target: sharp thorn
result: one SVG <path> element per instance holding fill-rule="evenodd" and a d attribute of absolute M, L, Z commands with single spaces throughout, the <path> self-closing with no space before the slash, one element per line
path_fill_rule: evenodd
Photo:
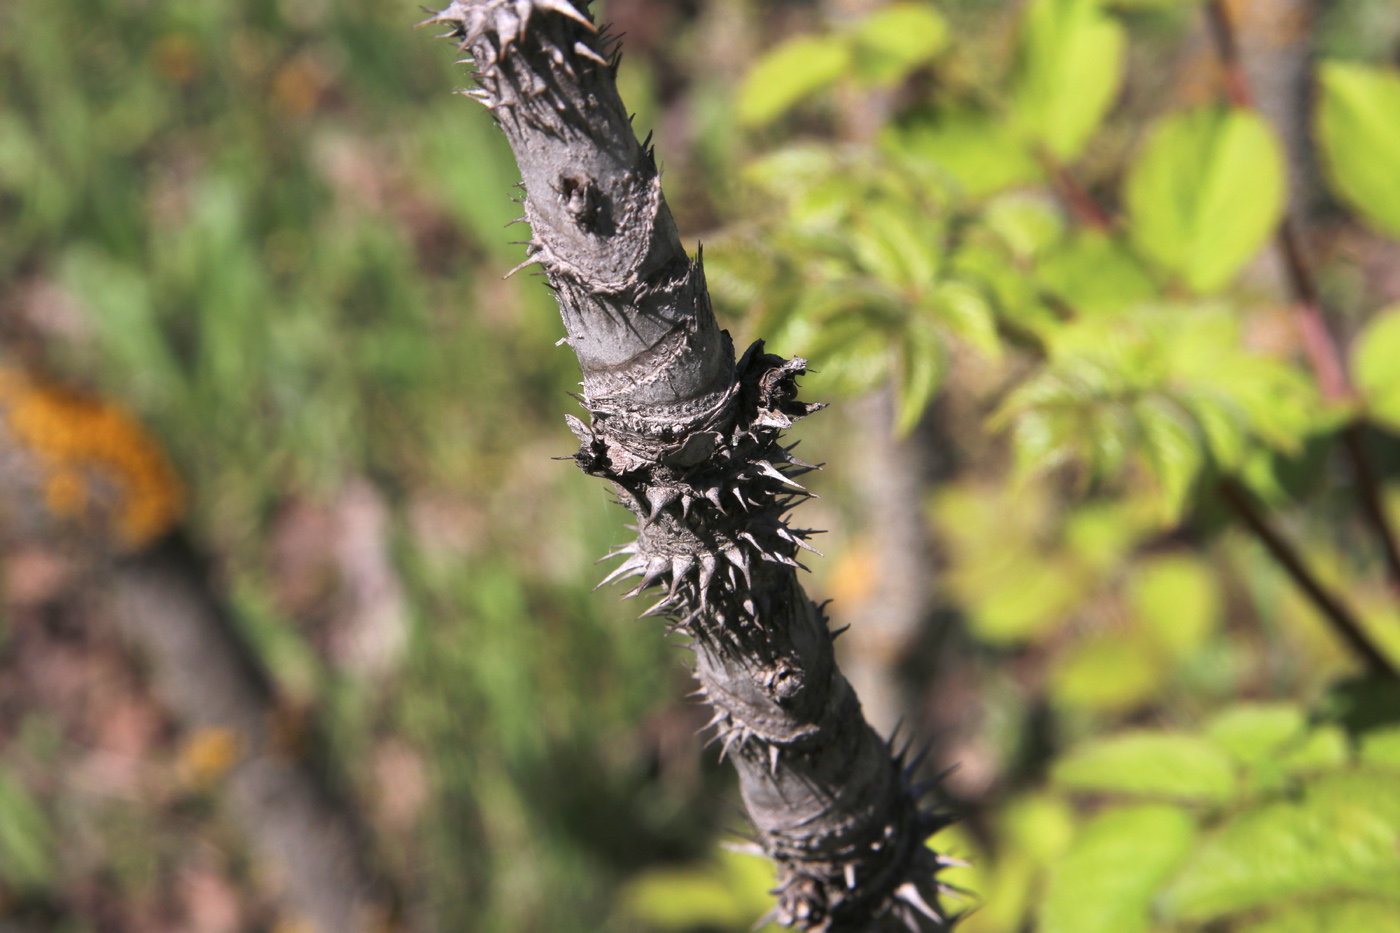
<path fill-rule="evenodd" d="M 580 41 L 574 43 L 573 50 L 578 55 L 606 67 L 608 63 L 607 59 L 595 51 L 584 42 Z"/>

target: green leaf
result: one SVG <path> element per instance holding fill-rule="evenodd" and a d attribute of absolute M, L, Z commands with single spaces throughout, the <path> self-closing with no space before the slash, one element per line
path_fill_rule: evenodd
<path fill-rule="evenodd" d="M 991 644 L 1013 644 L 1046 634 L 1065 622 L 1069 613 L 1083 596 L 1083 586 L 1067 569 L 1036 555 L 1018 553 L 1007 557 L 997 566 L 999 581 L 1015 580 L 1014 587 L 992 580 L 984 580 L 978 592 L 965 594 L 972 597 L 970 626 L 977 637 Z"/>
<path fill-rule="evenodd" d="M 1392 306 L 1371 319 L 1356 340 L 1352 352 L 1352 370 L 1366 405 L 1367 414 L 1378 422 L 1396 431 L 1400 431 L 1400 306 Z"/>
<path fill-rule="evenodd" d="M 53 873 L 53 848 L 52 831 L 46 816 L 21 783 L 8 773 L 0 772 L 0 880 L 19 889 L 41 887 L 49 883 Z"/>
<path fill-rule="evenodd" d="M 1393 70 L 1337 61 L 1324 63 L 1319 69 L 1320 97 L 1317 116 L 1317 133 L 1327 175 L 1333 189 L 1368 222 L 1393 237 L 1400 237 L 1400 174 L 1394 170 L 1400 163 L 1400 75 Z"/>
<path fill-rule="evenodd" d="M 847 72 L 851 59 L 851 51 L 845 39 L 832 36 L 801 36 L 789 40 L 766 52 L 750 70 L 739 89 L 736 105 L 738 118 L 742 124 L 755 127 L 764 125 L 783 115 L 804 98 L 830 85 Z"/>
<path fill-rule="evenodd" d="M 1122 26 L 1104 12 L 1097 0 L 1033 0 L 1027 11 L 1021 32 L 1019 68 L 1013 94 L 1014 117 L 1027 136 L 1061 162 L 1076 158 L 1114 100 L 1122 78 L 1126 40 Z"/>
<path fill-rule="evenodd" d="M 1306 717 L 1299 707 L 1286 703 L 1252 703 L 1232 706 L 1218 714 L 1205 724 L 1205 734 L 1241 764 L 1253 765 L 1274 757 L 1284 746 L 1302 739 L 1306 730 Z"/>
<path fill-rule="evenodd" d="M 1173 658 L 1183 658 L 1200 650 L 1212 633 L 1220 617 L 1220 596 L 1215 577 L 1200 558 L 1182 553 L 1149 559 L 1136 567 L 1128 585 L 1128 597 L 1137 617 L 1158 644 Z"/>
<path fill-rule="evenodd" d="M 1019 185 L 1034 183 L 1042 178 L 1044 171 L 1008 122 L 999 115 L 972 108 L 959 108 L 940 111 L 929 117 L 912 121 L 909 126 L 887 128 L 882 139 L 884 148 L 889 152 L 920 160 L 927 165 L 939 167 L 955 180 L 968 198 L 977 199 Z"/>
<path fill-rule="evenodd" d="M 818 317 L 820 325 L 810 346 L 801 347 L 800 351 L 811 363 L 815 375 L 814 384 L 838 395 L 852 395 L 871 390 L 885 381 L 891 373 L 891 334 L 878 312 L 871 308 L 852 304 L 829 316 Z"/>
<path fill-rule="evenodd" d="M 1021 853 L 1037 864 L 1048 865 L 1058 860 L 1071 845 L 1075 830 L 1074 812 L 1069 803 L 1058 796 L 1037 794 L 1014 799 L 1002 807 L 1000 815 L 1003 837 Z"/>
<path fill-rule="evenodd" d="M 1331 899 L 1318 903 L 1290 904 L 1273 916 L 1236 927 L 1237 933 L 1364 933 L 1380 933 L 1384 931 L 1400 930 L 1400 904 L 1393 900 L 1357 899 Z"/>
<path fill-rule="evenodd" d="M 1022 193 L 1013 193 L 997 197 L 984 206 L 981 219 L 988 229 L 997 235 L 1016 261 L 1027 264 L 1037 258 L 1060 240 L 1064 229 L 1064 221 L 1059 211 L 1044 198 Z"/>
<path fill-rule="evenodd" d="M 1078 313 L 1100 314 L 1124 310 L 1155 298 L 1159 292 L 1139 258 L 1128 249 L 1120 239 L 1093 230 L 1080 230 L 1041 260 L 1036 270 L 1044 285 Z"/>
<path fill-rule="evenodd" d="M 1237 786 L 1235 770 L 1227 756 L 1209 740 L 1194 735 L 1139 731 L 1091 741 L 1076 748 L 1054 765 L 1051 775 L 1054 781 L 1071 790 L 1168 798 L 1201 803 L 1223 803 L 1234 796 Z"/>
<path fill-rule="evenodd" d="M 1341 773 L 1322 774 L 1305 787 L 1301 800 L 1276 800 L 1233 817 L 1195 848 L 1195 854 L 1158 903 L 1175 920 L 1203 923 L 1250 911 L 1275 907 L 1282 901 L 1342 894 L 1393 896 L 1400 888 L 1400 785 L 1393 774 Z"/>
<path fill-rule="evenodd" d="M 1134 242 L 1143 252 L 1183 278 L 1197 293 L 1212 293 L 1228 283 L 1265 242 L 1279 222 L 1284 204 L 1284 164 L 1278 143 L 1264 121 L 1252 112 L 1209 106 L 1168 116 L 1158 126 L 1128 172 L 1125 197 L 1132 222 L 1130 229 Z"/>
<path fill-rule="evenodd" d="M 896 435 L 905 436 L 916 426 L 941 383 L 946 370 L 945 349 L 937 331 L 929 322 L 919 315 L 911 315 L 898 348 L 899 363 L 896 397 L 897 410 L 895 424 Z"/>
<path fill-rule="evenodd" d="M 892 83 L 901 79 L 911 70 L 933 59 L 944 50 L 948 41 L 948 27 L 945 19 L 932 4 L 921 2 L 899 2 L 878 10 L 861 22 L 853 37 L 856 45 L 858 74 L 866 80 L 878 83 Z"/>
<path fill-rule="evenodd" d="M 993 361 L 1000 361 L 1003 352 L 996 325 L 995 315 L 982 289 L 968 283 L 954 280 L 947 280 L 938 284 L 920 303 L 920 308 L 929 312 L 946 326 L 955 335 Z"/>
<path fill-rule="evenodd" d="M 655 927 L 667 930 L 689 930 L 701 926 L 724 928 L 748 928 L 767 907 L 771 899 L 768 890 L 772 884 L 771 864 L 766 859 L 721 850 L 715 862 L 691 868 L 649 870 L 636 877 L 622 892 L 622 902 L 629 913 Z"/>
<path fill-rule="evenodd" d="M 856 221 L 847 228 L 846 235 L 859 265 L 886 284 L 902 290 L 920 293 L 932 284 L 941 257 L 937 237 L 938 225 L 928 223 L 927 217 L 911 216 L 910 205 L 898 205 L 883 200 L 865 206 L 858 214 Z"/>
<path fill-rule="evenodd" d="M 1110 809 L 1096 816 L 1084 827 L 1068 853 L 1050 872 L 1040 916 L 1040 933 L 1138 933 L 1149 929 L 1152 896 L 1188 854 L 1197 831 L 1191 815 L 1167 805 L 1143 805 Z"/>
<path fill-rule="evenodd" d="M 1392 770 L 1400 770 L 1400 726 L 1386 729 L 1377 729 L 1364 734 L 1360 740 L 1359 757 L 1362 762 L 1377 767 Z"/>
<path fill-rule="evenodd" d="M 1167 672 L 1162 658 L 1152 645 L 1135 633 L 1114 632 L 1086 639 L 1073 647 L 1057 663 L 1051 674 L 1050 693 L 1056 702 L 1065 706 L 1104 712 L 1117 712 L 1129 710 L 1141 704 L 1157 692 L 1165 679 Z"/>
<path fill-rule="evenodd" d="M 807 191 L 830 178 L 839 171 L 839 162 L 832 147 L 809 143 L 784 147 L 754 160 L 744 167 L 742 174 L 745 181 L 772 197 L 791 198 Z"/>
<path fill-rule="evenodd" d="M 1174 404 L 1162 398 L 1149 397 L 1135 407 L 1135 414 L 1142 433 L 1147 463 L 1160 488 L 1163 518 L 1169 523 L 1180 520 L 1189 503 L 1188 497 L 1204 464 L 1201 441 L 1191 420 Z"/>
<path fill-rule="evenodd" d="M 1351 757 L 1351 747 L 1345 732 L 1336 724 L 1324 724 L 1310 732 L 1302 742 L 1286 749 L 1276 762 L 1283 774 L 1298 775 L 1338 769 L 1346 765 Z"/>

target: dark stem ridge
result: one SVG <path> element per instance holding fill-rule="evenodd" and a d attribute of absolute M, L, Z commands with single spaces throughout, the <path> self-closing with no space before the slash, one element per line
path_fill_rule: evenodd
<path fill-rule="evenodd" d="M 796 479 L 812 469 L 781 442 L 782 430 L 824 406 L 797 401 L 797 382 L 807 363 L 768 354 L 759 340 L 736 362 L 728 333 L 719 329 L 710 306 L 702 264 L 687 257 L 665 202 L 651 148 L 637 141 L 616 88 L 617 42 L 593 25 L 584 0 L 456 0 L 424 22 L 443 24 L 474 67 L 478 88 L 465 92 L 491 110 L 512 146 L 526 190 L 523 219 L 533 227 L 526 264 L 539 263 L 556 293 L 570 346 L 579 358 L 589 423 L 567 416 L 581 447 L 574 458 L 585 472 L 611 481 L 620 503 L 636 514 L 636 540 L 608 555 L 625 559 L 604 581 L 635 580 L 629 598 L 653 589 L 659 598 L 644 614 L 665 617 L 670 631 L 688 636 L 701 696 L 715 708 L 709 727 L 738 772 L 745 807 L 757 831 L 756 846 L 777 863 L 776 905 L 766 919 L 812 932 L 943 929 L 938 871 L 950 863 L 924 844 L 949 818 L 919 803 L 936 785 L 914 781 L 923 757 L 896 750 L 867 724 L 856 696 L 837 667 L 827 619 L 797 581 L 798 555 L 814 532 L 789 524 L 790 509 L 811 496 Z"/>

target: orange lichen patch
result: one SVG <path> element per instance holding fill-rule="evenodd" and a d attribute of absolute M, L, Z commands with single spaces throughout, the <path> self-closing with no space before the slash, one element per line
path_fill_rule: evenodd
<path fill-rule="evenodd" d="M 134 419 L 115 406 L 98 399 L 54 384 L 39 382 L 13 368 L 0 368 L 0 417 L 14 438 L 34 455 L 46 473 L 43 480 L 44 504 L 50 514 L 61 521 L 84 517 L 100 482 L 114 488 L 118 497 L 114 532 L 118 545 L 133 549 L 149 543 L 174 525 L 183 513 L 183 488 L 162 450 Z"/>
<path fill-rule="evenodd" d="M 208 788 L 218 783 L 244 756 L 245 744 L 240 736 L 231 729 L 219 727 L 209 727 L 194 732 L 182 746 L 179 757 L 179 770 L 186 783 L 199 788 Z"/>

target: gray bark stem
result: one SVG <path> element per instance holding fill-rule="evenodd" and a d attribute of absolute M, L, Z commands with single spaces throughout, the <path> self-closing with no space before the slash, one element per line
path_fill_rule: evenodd
<path fill-rule="evenodd" d="M 594 26 L 585 3 L 566 0 L 457 0 L 425 22 L 443 24 L 474 66 L 479 88 L 466 92 L 492 111 L 515 152 L 526 193 L 524 218 L 533 228 L 526 265 L 538 262 L 556 292 L 569 343 L 579 357 L 589 422 L 567 418 L 581 445 L 575 459 L 585 472 L 611 481 L 621 503 L 638 517 L 636 540 L 609 555 L 625 559 L 604 582 L 640 578 L 628 596 L 656 587 L 660 598 L 645 614 L 669 618 L 671 630 L 690 637 L 701 694 L 714 708 L 715 737 L 738 771 L 741 792 L 761 850 L 778 864 L 777 903 L 769 917 L 784 925 L 812 931 L 927 930 L 943 927 L 936 873 L 946 863 L 923 844 L 947 819 L 918 803 L 931 786 L 912 784 L 918 761 L 909 762 L 867 724 L 855 694 L 837 668 L 826 618 L 807 596 L 794 573 L 810 532 L 790 526 L 787 513 L 808 495 L 795 479 L 814 467 L 793 457 L 780 432 L 821 406 L 798 402 L 796 381 L 806 362 L 765 353 L 760 340 L 736 362 L 728 333 L 719 329 L 710 306 L 702 265 L 686 256 L 662 193 L 652 151 L 637 141 L 616 87 L 617 44 Z"/>

